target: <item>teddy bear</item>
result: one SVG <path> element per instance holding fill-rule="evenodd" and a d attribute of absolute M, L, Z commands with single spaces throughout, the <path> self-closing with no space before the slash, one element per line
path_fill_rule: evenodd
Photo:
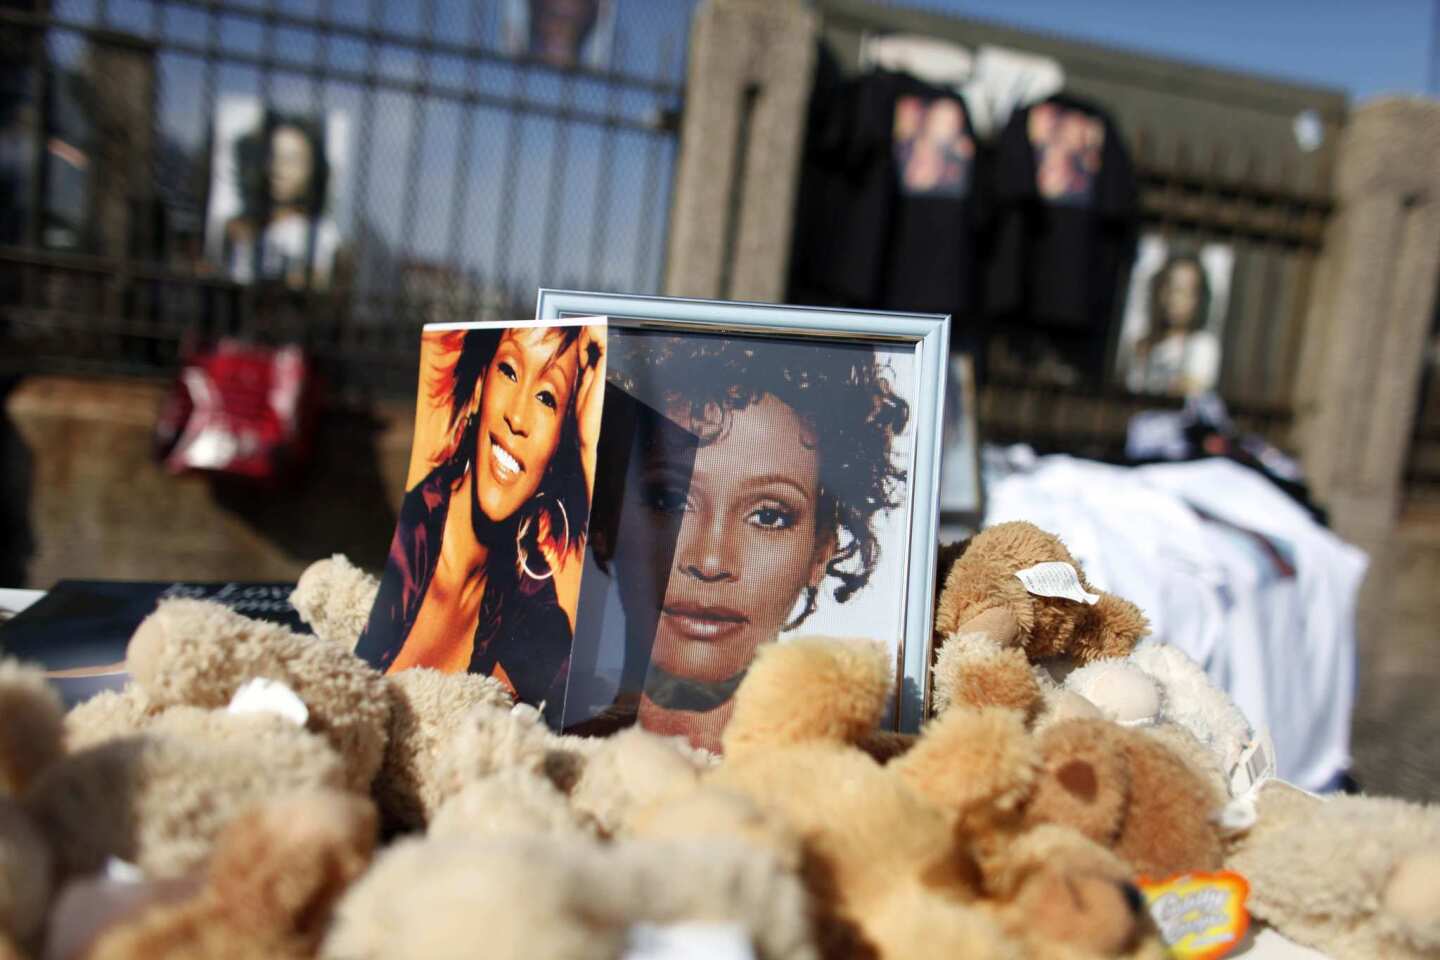
<path fill-rule="evenodd" d="M 1045 826 L 1029 834 L 1007 861 L 1009 899 L 985 904 L 970 856 L 955 834 L 955 820 L 850 744 L 879 719 L 889 686 L 887 662 L 878 649 L 852 656 L 847 645 L 800 641 L 772 652 L 737 696 L 736 748 L 752 769 L 735 776 L 736 756 L 716 765 L 679 743 L 636 729 L 596 742 L 554 735 L 531 706 L 479 705 L 455 732 L 445 760 L 447 796 L 422 836 L 403 837 L 344 898 L 321 956 L 447 956 L 470 951 L 480 935 L 490 956 L 617 956 L 636 925 L 706 922 L 737 924 L 763 957 L 906 955 L 945 944 L 978 957 L 1154 956 L 1155 938 L 1143 933 L 1124 864 L 1072 831 Z M 810 682 L 799 701 L 825 703 L 797 722 L 785 700 L 768 696 L 797 678 Z M 793 762 L 808 755 L 840 776 L 816 780 Z M 814 802 L 806 805 L 788 788 L 801 781 Z M 837 798 L 823 784 L 853 784 Z M 783 785 L 764 775 L 766 768 L 788 777 Z"/>
<path fill-rule="evenodd" d="M 178 960 L 201 957 L 224 958 L 312 958 L 329 926 L 333 909 L 340 896 L 368 866 L 376 843 L 378 818 L 372 803 L 347 791 L 301 790 L 260 803 L 230 821 L 218 838 L 202 877 L 185 895 L 141 890 L 150 896 L 96 928 L 89 922 L 100 909 L 83 899 L 57 913 L 51 953 L 80 960 Z"/>
<path fill-rule="evenodd" d="M 1049 826 L 982 859 L 976 855 L 982 840 L 949 801 L 955 790 L 971 790 L 978 779 L 998 785 L 986 798 L 999 808 L 1026 795 L 1025 763 L 1006 757 L 1005 750 L 1028 735 L 1018 714 L 1008 711 L 957 711 L 951 720 L 930 727 L 902 754 L 884 766 L 856 746 L 881 718 L 890 688 L 888 657 L 874 644 L 802 638 L 762 649 L 737 691 L 735 711 L 724 735 L 725 761 L 699 777 L 700 796 L 739 796 L 780 819 L 799 840 L 810 885 L 880 958 L 925 955 L 990 956 L 1120 956 L 1161 955 L 1129 883 L 1129 868 L 1103 848 L 1070 829 Z M 670 796 L 664 804 L 701 810 L 694 818 L 713 824 L 731 804 Z M 675 817 L 642 810 L 632 817 L 632 829 L 641 830 L 658 821 L 676 832 Z M 1012 723 L 1016 737 L 997 742 L 987 722 Z M 1041 894 L 1061 888 L 1084 889 L 1084 896 L 1055 899 Z M 775 844 L 775 831 L 751 820 L 751 829 Z M 1029 907 L 1044 902 L 1052 909 L 1041 924 Z"/>
<path fill-rule="evenodd" d="M 317 636 L 348 650 L 353 650 L 368 620 L 380 584 L 375 577 L 351 563 L 342 553 L 314 562 L 302 572 L 289 598 L 290 604 Z"/>
<path fill-rule="evenodd" d="M 433 834 L 402 839 L 385 850 L 370 871 L 344 896 L 319 956 L 339 960 L 471 957 L 479 953 L 494 958 L 562 957 L 619 960 L 637 925 L 732 924 L 763 960 L 812 960 L 818 956 L 805 889 L 793 874 L 760 849 L 741 842 L 717 838 L 601 840 L 520 830 L 500 835 Z"/>
<path fill-rule="evenodd" d="M 935 632 L 943 638 L 959 633 L 983 633 L 1004 646 L 1020 646 L 1032 661 L 1069 657 L 1082 663 L 1103 657 L 1125 656 L 1149 630 L 1144 616 L 1133 604 L 1113 595 L 1092 590 L 1081 569 L 1058 538 L 1029 523 L 1018 521 L 998 524 L 976 533 L 950 561 L 936 609 Z M 1021 579 L 1040 564 L 1050 565 L 1047 572 L 1059 574 L 1055 582 L 1067 586 L 1074 597 Z"/>
<path fill-rule="evenodd" d="M 1016 521 L 994 525 L 961 543 L 942 548 L 934 626 L 938 655 L 931 703 L 934 713 L 943 712 L 953 697 L 978 706 L 1006 706 L 1026 711 L 1032 718 L 1051 702 L 1037 695 L 1042 691 L 1030 665 L 1041 663 L 1083 663 L 1127 655 L 1149 630 L 1143 614 L 1131 603 L 1113 595 L 1092 590 L 1082 571 L 1059 539 L 1029 523 Z M 1059 697 L 1060 715 L 1087 715 L 1087 705 L 1067 697 Z"/>
<path fill-rule="evenodd" d="M 19 945 L 32 941 L 40 932 L 51 897 L 53 877 L 53 857 L 49 843 L 21 801 L 31 784 L 63 749 L 62 702 L 39 669 L 26 667 L 11 659 L 0 660 L 0 957 L 7 951 L 18 954 Z"/>
<path fill-rule="evenodd" d="M 480 704 L 510 704 L 510 693 L 494 678 L 421 669 L 385 677 L 350 652 L 349 645 L 293 632 L 282 625 L 249 619 L 219 604 L 196 599 L 165 600 L 137 629 L 128 647 L 126 665 L 132 680 L 122 691 L 106 691 L 77 706 L 66 718 L 67 741 L 74 750 L 150 730 L 175 711 L 215 711 L 226 707 L 244 685 L 258 678 L 283 684 L 304 704 L 304 728 L 327 740 L 343 764 L 344 785 L 360 794 L 374 793 L 389 829 L 420 828 L 440 802 L 435 773 L 439 749 L 469 710 Z"/>
<path fill-rule="evenodd" d="M 1078 695 L 1107 718 L 1126 726 L 1156 728 L 1167 724 L 1178 725 L 1207 747 L 1221 770 L 1228 773 L 1239 764 L 1247 748 L 1255 742 L 1255 733 L 1246 717 L 1225 692 L 1212 684 L 1203 668 L 1178 648 L 1149 638 L 1141 642 L 1128 657 L 1097 660 L 1066 673 L 1060 683 L 1060 689 Z"/>
<path fill-rule="evenodd" d="M 1334 957 L 1383 957 L 1398 960 L 1432 960 L 1440 956 L 1440 808 L 1387 797 L 1341 796 L 1323 799 L 1277 780 L 1269 780 L 1259 789 L 1255 825 L 1232 840 L 1225 865 L 1247 878 L 1250 888 L 1248 910 L 1293 940 L 1319 949 Z"/>
<path fill-rule="evenodd" d="M 1216 869 L 1221 864 L 1224 830 L 1219 820 L 1230 799 L 1227 776 L 1216 754 L 1181 725 L 1152 718 L 1151 724 L 1119 724 L 1069 684 L 1056 685 L 1044 670 L 1021 662 L 987 638 L 959 634 L 942 646 L 933 675 L 937 701 L 944 708 L 935 722 L 978 723 L 969 716 L 989 717 L 991 750 L 998 754 L 1001 745 L 1030 759 L 1005 765 L 972 761 L 965 766 L 993 771 L 1034 769 L 1034 776 L 1015 774 L 1004 784 L 1019 797 L 1013 803 L 1021 824 L 1054 823 L 1070 826 L 1116 853 L 1139 872 L 1162 877 L 1188 870 Z M 1130 662 L 1101 659 L 1073 674 L 1082 682 L 1074 685 L 1090 692 L 1105 670 Z M 1153 695 L 1160 702 L 1159 684 L 1134 670 Z M 986 809 L 994 807 L 994 798 L 982 792 L 976 795 Z M 975 803 L 967 794 L 952 802 Z"/>

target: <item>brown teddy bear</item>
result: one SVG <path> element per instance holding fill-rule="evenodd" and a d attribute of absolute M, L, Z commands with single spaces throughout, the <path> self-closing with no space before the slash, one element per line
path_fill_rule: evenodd
<path fill-rule="evenodd" d="M 884 767 L 855 745 L 879 722 L 890 687 L 888 659 L 881 647 L 861 643 L 800 639 L 763 649 L 737 691 L 735 711 L 725 733 L 725 762 L 702 776 L 700 789 L 745 797 L 759 809 L 777 815 L 800 840 L 813 890 L 882 957 L 941 955 L 996 957 L 1056 955 L 1064 942 L 1075 956 L 1162 955 L 1128 883 L 1129 869 L 1109 853 L 1073 831 L 1049 827 L 987 852 L 977 818 L 967 822 L 950 800 L 955 789 L 972 790 L 977 780 L 997 786 L 986 798 L 997 807 L 1020 803 L 1034 774 L 1022 745 L 1027 735 L 1017 714 L 996 711 L 992 716 L 963 716 L 931 726 L 908 751 Z M 1016 736 L 1002 741 L 986 723 L 1012 724 Z M 1084 892 L 1073 898 L 1055 900 L 1046 895 L 1064 887 Z M 1038 923 L 1030 907 L 1048 903 L 1045 920 Z"/>
<path fill-rule="evenodd" d="M 218 838 L 203 881 L 191 896 L 176 898 L 161 896 L 97 932 L 74 955 L 76 960 L 172 960 L 243 958 L 312 958 L 330 924 L 332 910 L 342 893 L 368 866 L 376 841 L 377 816 L 372 804 L 352 794 L 335 791 L 300 791 L 259 805 L 231 821 Z"/>
<path fill-rule="evenodd" d="M 1082 664 L 1102 658 L 1126 656 L 1149 630 L 1145 618 L 1133 604 L 1112 595 L 1093 591 L 1081 570 L 1059 539 L 1026 522 L 1009 522 L 990 527 L 946 554 L 947 565 L 936 604 L 935 633 L 948 648 L 953 661 L 946 671 L 970 692 L 966 700 L 1007 706 L 1015 697 L 1031 702 L 1028 664 L 1064 658 Z M 936 686 L 937 713 L 953 692 Z M 959 636 L 967 641 L 961 645 L 945 642 Z M 974 659 L 973 666 L 962 659 L 962 654 Z"/>
<path fill-rule="evenodd" d="M 967 780 L 944 802 L 966 813 L 973 808 L 991 817 L 996 809 L 1007 812 L 1012 829 L 1050 823 L 1069 826 L 1120 856 L 1139 873 L 1165 877 L 1182 871 L 1217 869 L 1222 860 L 1222 831 L 1217 819 L 1230 798 L 1217 756 L 1181 726 L 1159 722 L 1149 726 L 1123 726 L 1104 718 L 1098 708 L 1072 691 L 1042 682 L 1044 674 L 985 641 L 973 642 L 963 634 L 953 638 L 940 650 L 934 684 L 946 709 L 934 723 L 981 728 L 970 740 L 993 757 L 1011 756 L 1005 763 L 967 756 L 955 769 L 966 771 Z M 964 648 L 960 657 L 951 656 L 955 645 Z M 985 770 L 987 776 L 976 778 L 972 770 Z"/>

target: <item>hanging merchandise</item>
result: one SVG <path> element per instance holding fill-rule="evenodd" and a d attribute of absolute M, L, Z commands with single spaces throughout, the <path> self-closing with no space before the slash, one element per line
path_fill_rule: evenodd
<path fill-rule="evenodd" d="M 822 54 L 811 110 L 791 264 L 790 299 L 801 302 L 970 316 L 974 312 L 976 245 L 985 185 L 966 98 L 951 89 L 930 85 L 905 74 L 881 71 L 841 80 L 833 63 Z"/>
<path fill-rule="evenodd" d="M 317 394 L 310 360 L 298 345 L 268 346 L 227 339 L 189 354 L 161 411 L 155 430 L 156 454 L 171 472 L 194 470 L 271 482 L 286 480 L 307 458 L 313 441 Z"/>
<path fill-rule="evenodd" d="M 1048 346 L 1083 378 L 1097 380 L 1103 370 L 1116 294 L 1133 255 L 1139 211 L 1138 190 L 1131 160 L 1114 123 L 1102 109 L 1081 99 L 1062 94 L 1014 113 L 997 143 L 992 185 L 995 210 L 995 240 L 986 280 L 986 312 L 1006 338 L 1031 354 Z"/>
<path fill-rule="evenodd" d="M 1055 96 L 1065 88 L 1065 73 L 1060 63 L 1052 58 L 999 46 L 982 46 L 975 55 L 973 73 L 962 89 L 972 109 L 972 123 L 981 139 L 989 139 L 1003 130 L 1015 111 Z"/>
<path fill-rule="evenodd" d="M 976 70 L 976 55 L 965 47 L 929 36 L 913 34 L 881 34 L 867 33 L 862 36 L 859 55 L 859 64 L 862 71 L 879 70 L 908 74 L 929 83 L 949 87 L 960 87 L 971 80 Z"/>
<path fill-rule="evenodd" d="M 1000 46 L 984 45 L 973 51 L 954 43 L 920 34 L 865 34 L 861 38 L 859 61 L 862 70 L 880 69 L 907 74 L 927 83 L 960 91 L 970 108 L 970 121 L 977 137 L 986 141 L 1003 129 L 1014 111 L 1061 93 L 1066 83 L 1063 67 L 1053 58 Z"/>
<path fill-rule="evenodd" d="M 874 117 L 876 137 L 889 129 L 893 196 L 888 253 L 883 278 L 881 306 L 887 309 L 942 312 L 964 317 L 972 312 L 976 234 L 982 198 L 976 140 L 965 99 L 954 91 L 932 86 L 902 74 L 874 74 L 865 81 L 876 90 L 876 103 L 890 104 L 889 115 Z"/>
<path fill-rule="evenodd" d="M 887 135 L 883 144 L 863 135 L 861 119 L 877 113 L 860 78 L 845 78 L 833 55 L 822 45 L 819 52 L 809 111 L 792 242 L 788 299 L 792 302 L 834 306 L 872 308 L 878 303 L 891 193 Z"/>

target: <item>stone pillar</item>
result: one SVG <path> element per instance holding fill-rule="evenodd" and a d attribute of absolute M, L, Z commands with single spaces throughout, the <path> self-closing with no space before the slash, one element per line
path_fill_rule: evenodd
<path fill-rule="evenodd" d="M 1376 555 L 1392 534 L 1400 508 L 1403 475 L 1416 408 L 1425 346 L 1434 316 L 1440 244 L 1440 103 L 1418 99 L 1386 98 L 1356 108 L 1343 134 L 1335 183 L 1337 212 L 1331 223 L 1316 280 L 1296 389 L 1297 436 L 1306 468 L 1321 501 L 1330 507 L 1335 531 Z"/>
<path fill-rule="evenodd" d="M 690 44 L 689 69 L 666 263 L 665 291 L 668 295 L 775 302 L 784 296 L 793 221 L 796 185 L 815 55 L 817 16 L 799 0 L 703 0 L 694 16 Z"/>

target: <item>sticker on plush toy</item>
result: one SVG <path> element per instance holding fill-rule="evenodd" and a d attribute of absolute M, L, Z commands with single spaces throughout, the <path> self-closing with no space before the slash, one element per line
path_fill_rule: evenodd
<path fill-rule="evenodd" d="M 1146 899 L 1150 913 L 1169 949 L 1170 955 L 1178 960 L 1215 960 L 1228 954 L 1240 943 L 1249 927 L 1249 914 L 1245 907 L 1250 887 L 1245 878 L 1233 871 L 1183 874 L 1160 881 L 1140 878 L 1139 885 Z"/>
<path fill-rule="evenodd" d="M 1085 590 L 1081 583 L 1078 572 L 1071 564 L 1059 560 L 1040 563 L 1014 573 L 1030 593 L 1039 596 L 1063 598 L 1092 605 L 1098 602 L 1100 596 Z"/>
<path fill-rule="evenodd" d="M 291 721 L 297 726 L 304 727 L 308 721 L 308 709 L 298 695 L 284 683 L 257 676 L 236 690 L 227 709 L 229 713 L 237 714 L 252 713 L 272 713 Z"/>
<path fill-rule="evenodd" d="M 682 923 L 669 925 L 637 924 L 630 927 L 624 960 L 754 960 L 755 956 L 746 930 L 739 924 Z"/>

